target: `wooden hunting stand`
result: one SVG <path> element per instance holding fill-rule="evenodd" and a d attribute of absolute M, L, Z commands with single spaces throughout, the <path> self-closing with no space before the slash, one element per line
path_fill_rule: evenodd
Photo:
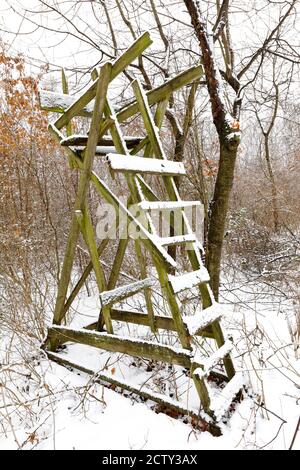
<path fill-rule="evenodd" d="M 184 212 L 185 207 L 200 203 L 181 201 L 174 178 L 185 175 L 184 164 L 167 160 L 159 135 L 170 96 L 173 92 L 200 79 L 203 73 L 202 66 L 194 67 L 169 80 L 164 84 L 146 93 L 137 79 L 131 83 L 135 97 L 134 102 L 115 113 L 107 95 L 109 84 L 152 43 L 149 33 L 145 33 L 119 58 L 112 63 L 106 63 L 101 67 L 100 74 L 93 73 L 93 84 L 77 99 L 71 96 L 45 92 L 41 92 L 41 105 L 43 109 L 62 114 L 55 122 L 49 125 L 50 132 L 66 150 L 71 166 L 78 169 L 80 174 L 76 199 L 59 285 L 52 326 L 48 327 L 48 336 L 43 346 L 50 358 L 76 367 L 74 363 L 61 359 L 56 351 L 59 345 L 68 342 L 80 343 L 113 352 L 117 352 L 178 365 L 189 369 L 200 399 L 201 405 L 210 422 L 216 422 L 224 415 L 243 386 L 241 375 L 236 374 L 230 354 L 233 347 L 232 342 L 224 337 L 220 324 L 223 308 L 216 303 L 209 285 L 209 275 L 202 261 L 203 249 L 196 237 Z M 120 239 L 112 269 L 107 281 L 100 259 L 101 254 L 109 243 L 108 237 L 97 245 L 88 205 L 88 196 L 90 182 L 103 199 L 124 215 L 143 235 L 134 241 L 142 279 L 128 285 L 117 286 L 123 259 L 126 253 L 128 239 Z M 100 295 L 101 309 L 98 321 L 81 329 L 75 329 L 61 325 L 68 310 L 92 269 L 94 271 Z M 151 341 L 114 335 L 114 322 L 117 321 L 149 326 L 154 333 L 159 329 L 171 330 L 178 335 L 178 348 Z M 112 172 L 124 173 L 128 186 L 128 206 L 124 205 L 108 186 L 93 170 L 94 159 L 100 148 L 113 145 L 115 152 L 108 154 L 103 164 Z M 160 208 L 181 211 L 184 235 L 164 238 L 159 237 L 151 217 L 151 210 Z M 92 260 L 67 298 L 76 247 L 81 232 Z M 178 296 L 181 291 L 198 287 L 202 302 L 202 310 L 193 317 L 183 317 Z M 123 137 L 121 124 L 139 112 L 146 131 L 146 137 L 142 139 Z M 214 374 L 214 368 L 222 362 L 224 369 L 224 379 L 227 383 L 216 400 L 211 399 L 208 377 Z M 144 293 L 147 312 L 124 311 L 114 307 L 121 301 L 138 293 Z M 155 282 L 159 284 L 171 316 L 158 316 L 154 313 L 151 290 Z M 186 273 L 178 273 L 178 265 L 167 247 L 185 245 L 191 269 Z M 218 350 L 209 357 L 204 357 L 195 351 L 194 339 L 197 335 L 215 340 Z M 91 118 L 90 129 L 87 136 L 71 136 L 71 121 L 76 115 Z M 159 201 L 146 179 L 149 174 L 160 175 L 169 201 Z M 188 412 L 182 404 L 145 390 L 142 395 L 167 406 Z M 107 374 L 100 374 L 98 378 L 137 393 L 143 392 L 125 382 L 117 381 Z M 147 277 L 147 269 L 143 249 L 148 252 L 157 273 L 157 280 Z M 130 204 L 137 204 L 147 219 L 147 226 L 141 224 L 130 211 Z M 67 136 L 60 131 L 66 127 Z M 64 79 L 64 93 L 68 91 Z M 87 372 L 92 372 L 82 367 L 78 368 Z M 151 106 L 156 109 L 152 115 Z"/>

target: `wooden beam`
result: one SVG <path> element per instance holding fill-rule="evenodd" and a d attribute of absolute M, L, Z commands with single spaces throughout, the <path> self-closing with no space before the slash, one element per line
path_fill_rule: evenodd
<path fill-rule="evenodd" d="M 111 311 L 111 316 L 112 320 L 117 321 L 150 327 L 150 323 L 148 314 L 146 313 L 116 309 L 112 308 Z M 157 329 L 164 329 L 168 331 L 177 331 L 173 318 L 169 317 L 159 316 L 155 316 L 154 321 Z M 213 335 L 211 327 L 208 327 L 196 333 L 197 336 L 201 336 L 213 339 Z M 85 329 L 92 330 L 97 330 L 97 322 L 93 322 L 93 323 L 83 328 Z"/>
<path fill-rule="evenodd" d="M 201 65 L 196 67 L 193 67 L 185 71 L 156 88 L 155 88 L 147 93 L 148 102 L 151 106 L 159 102 L 170 92 L 174 92 L 181 88 L 198 79 L 203 75 L 203 69 Z M 40 91 L 40 105 L 42 109 L 51 112 L 64 113 L 69 108 L 74 105 L 76 101 L 76 97 L 52 92 Z M 120 124 L 139 112 L 137 101 L 123 108 L 117 112 L 117 118 Z M 85 105 L 77 111 L 79 116 L 91 117 L 93 108 L 93 107 L 88 100 L 86 105 Z M 94 83 L 91 87 L 95 87 Z M 143 143 L 146 144 L 147 140 Z"/>
<path fill-rule="evenodd" d="M 123 155 L 115 154 L 107 154 L 107 160 L 112 170 L 118 172 L 140 174 L 147 174 L 167 176 L 180 176 L 186 175 L 186 171 L 183 163 L 167 160 L 163 160 L 152 158 L 152 159 L 143 157 L 133 156 L 126 155 L 126 159 Z"/>
<path fill-rule="evenodd" d="M 100 296 L 101 306 L 110 306 L 136 294 L 141 291 L 148 287 L 152 287 L 155 283 L 155 279 L 148 278 L 129 284 L 107 291 L 101 293 Z"/>
<path fill-rule="evenodd" d="M 196 413 L 183 405 L 182 403 L 147 389 L 142 389 L 131 383 L 113 377 L 109 374 L 102 372 L 98 372 L 78 364 L 58 354 L 46 350 L 45 352 L 50 360 L 51 360 L 62 366 L 72 370 L 75 369 L 83 373 L 94 377 L 94 381 L 102 385 L 105 384 L 109 384 L 122 390 L 126 390 L 132 394 L 143 397 L 143 399 L 149 400 L 160 405 L 160 412 L 165 412 L 168 410 L 172 410 L 178 413 L 189 417 L 192 420 L 194 427 L 197 422 L 201 430 L 206 430 L 216 437 L 221 436 L 221 431 L 219 427 L 210 420 L 208 421 L 200 416 L 198 412 Z"/>
<path fill-rule="evenodd" d="M 163 100 L 167 96 L 172 93 L 185 86 L 197 79 L 201 78 L 204 72 L 202 65 L 195 67 L 193 67 L 181 73 L 175 77 L 167 81 L 158 87 L 150 91 L 146 94 L 149 105 L 151 106 Z M 139 107 L 137 102 L 134 102 L 118 112 L 117 114 L 117 118 L 119 122 L 123 122 L 139 112 Z"/>
<path fill-rule="evenodd" d="M 60 324 L 63 318 L 64 307 L 71 276 L 71 272 L 74 260 L 75 252 L 80 229 L 75 212 L 78 210 L 83 212 L 85 208 L 85 203 L 90 181 L 93 161 L 99 133 L 100 126 L 104 109 L 107 90 L 111 72 L 111 64 L 107 63 L 102 67 L 96 94 L 95 104 L 88 144 L 86 148 L 84 162 L 81 162 L 82 171 L 80 175 L 74 210 L 63 265 L 61 270 L 53 321 L 56 324 Z M 55 345 L 52 346 L 55 350 Z"/>
<path fill-rule="evenodd" d="M 48 340 L 55 341 L 59 343 L 60 339 L 78 343 L 87 345 L 108 351 L 126 354 L 136 357 L 142 357 L 147 359 L 151 359 L 179 365 L 183 367 L 191 367 L 191 355 L 190 351 L 160 344 L 148 341 L 139 340 L 124 336 L 120 337 L 101 332 L 94 332 L 82 329 L 80 330 L 59 326 L 53 326 L 48 328 Z"/>
<path fill-rule="evenodd" d="M 88 137 L 87 135 L 72 135 L 63 139 L 60 143 L 61 146 L 75 146 L 84 147 L 87 145 Z M 127 147 L 131 149 L 138 145 L 144 139 L 141 137 L 126 137 L 125 135 L 124 139 L 126 143 Z M 98 139 L 97 145 L 105 147 L 114 146 L 113 140 L 108 136 L 104 136 Z"/>
<path fill-rule="evenodd" d="M 122 56 L 117 59 L 112 65 L 112 69 L 110 77 L 110 81 L 114 80 L 119 74 L 137 58 L 152 44 L 152 40 L 148 31 L 137 39 Z M 63 127 L 87 105 L 96 95 L 98 81 L 102 79 L 100 77 L 93 82 L 93 83 L 80 98 L 71 105 L 59 119 L 54 123 L 58 130 Z"/>

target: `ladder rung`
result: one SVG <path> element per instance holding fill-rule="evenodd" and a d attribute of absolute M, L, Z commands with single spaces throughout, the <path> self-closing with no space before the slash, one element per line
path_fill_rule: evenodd
<path fill-rule="evenodd" d="M 222 391 L 216 396 L 212 400 L 211 404 L 211 408 L 214 413 L 217 420 L 219 422 L 229 409 L 233 401 L 236 396 L 243 388 L 245 384 L 245 376 L 241 373 L 237 373 L 226 385 Z"/>
<path fill-rule="evenodd" d="M 79 343 L 106 350 L 107 351 L 116 352 L 133 356 L 162 361 L 167 362 L 185 367 L 190 367 L 191 361 L 191 352 L 188 350 L 158 343 L 152 341 L 134 338 L 127 336 L 119 336 L 102 332 L 98 332 L 55 325 L 48 328 L 48 337 L 50 340 L 56 338 L 59 340 Z"/>
<path fill-rule="evenodd" d="M 177 236 L 171 237 L 159 238 L 159 240 L 162 246 L 182 245 L 186 243 L 195 242 L 197 241 L 196 236 L 193 234 L 186 234 L 188 235 Z"/>
<path fill-rule="evenodd" d="M 196 355 L 193 362 L 201 364 L 202 367 L 197 368 L 194 372 L 200 379 L 207 377 L 214 367 L 216 367 L 220 361 L 232 351 L 233 345 L 232 341 L 227 340 L 217 351 L 207 358 L 200 357 Z"/>
<path fill-rule="evenodd" d="M 73 146 L 86 147 L 88 139 L 88 135 L 73 135 L 68 137 L 61 140 L 60 144 L 63 146 Z M 143 138 L 141 137 L 130 137 L 132 136 L 127 137 L 125 136 L 124 138 L 127 146 L 129 149 L 134 147 L 140 143 Z M 98 140 L 98 146 L 109 147 L 114 147 L 114 143 L 112 139 L 108 136 L 104 136 Z M 110 152 L 105 152 L 108 153 Z"/>
<path fill-rule="evenodd" d="M 134 295 L 144 289 L 150 287 L 154 285 L 156 281 L 150 278 L 146 278 L 146 279 L 129 284 L 109 291 L 105 291 L 100 294 L 100 298 L 102 307 L 112 305 Z"/>
<path fill-rule="evenodd" d="M 179 162 L 169 161 L 152 158 L 148 158 L 133 156 L 124 155 L 116 154 L 108 154 L 107 159 L 112 170 L 127 173 L 141 173 L 154 174 L 166 176 L 171 176 L 186 175 L 186 171 L 184 167 L 183 163 Z"/>
<path fill-rule="evenodd" d="M 221 305 L 215 302 L 213 305 L 192 316 L 184 317 L 184 320 L 187 325 L 190 334 L 193 335 L 199 334 L 203 330 L 205 329 L 213 323 L 221 319 L 223 309 Z"/>
<path fill-rule="evenodd" d="M 140 210 L 170 210 L 183 209 L 187 207 L 191 207 L 202 206 L 202 203 L 199 201 L 156 201 L 154 202 L 144 201 L 138 204 L 138 206 L 142 209 Z"/>
<path fill-rule="evenodd" d="M 203 265 L 199 270 L 177 276 L 169 275 L 169 281 L 171 282 L 174 293 L 178 293 L 190 288 L 194 287 L 200 284 L 209 282 L 210 278 L 209 274 L 206 268 Z"/>
<path fill-rule="evenodd" d="M 110 154 L 116 154 L 118 153 L 115 147 L 109 146 L 111 147 L 101 146 L 97 146 L 96 149 L 95 155 L 98 156 L 107 156 L 108 152 Z M 83 154 L 85 150 L 85 148 L 80 146 L 77 146 L 73 149 L 77 152 L 81 154 Z"/>

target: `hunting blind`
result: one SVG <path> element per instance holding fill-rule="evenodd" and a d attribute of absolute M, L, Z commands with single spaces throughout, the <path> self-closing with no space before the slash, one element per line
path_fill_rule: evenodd
<path fill-rule="evenodd" d="M 49 358 L 89 373 L 95 373 L 86 368 L 76 365 L 58 352 L 59 346 L 65 343 L 80 343 L 105 350 L 177 365 L 188 369 L 199 396 L 199 409 L 192 411 L 179 402 L 146 389 L 142 390 L 127 382 L 118 380 L 105 373 L 99 373 L 99 379 L 135 393 L 141 394 L 148 399 L 178 410 L 183 413 L 202 413 L 212 425 L 216 424 L 228 410 L 233 400 L 243 388 L 242 374 L 236 374 L 231 356 L 233 342 L 226 338 L 220 323 L 223 311 L 222 306 L 215 301 L 209 285 L 209 275 L 203 263 L 203 249 L 183 211 L 185 207 L 200 204 L 195 201 L 182 201 L 174 178 L 184 177 L 186 173 L 183 163 L 167 160 L 159 134 L 171 94 L 183 87 L 199 81 L 203 73 L 202 66 L 193 67 L 146 93 L 137 79 L 131 82 L 135 101 L 115 112 L 108 96 L 108 88 L 111 82 L 148 48 L 152 43 L 149 33 L 145 33 L 118 59 L 101 67 L 99 75 L 94 72 L 92 85 L 78 98 L 67 94 L 67 86 L 64 78 L 64 95 L 48 92 L 41 92 L 41 106 L 48 111 L 60 113 L 59 118 L 49 126 L 50 131 L 67 152 L 71 167 L 79 170 L 79 178 L 75 204 L 61 272 L 52 326 L 48 327 L 48 334 L 43 346 Z M 119 281 L 122 263 L 127 251 L 128 237 L 119 240 L 111 272 L 107 277 L 100 257 L 109 243 L 109 238 L 103 239 L 98 245 L 87 199 L 91 183 L 101 198 L 111 205 L 139 230 L 142 236 L 134 242 L 140 269 L 140 279 L 126 285 Z M 100 295 L 101 308 L 98 321 L 81 329 L 65 326 L 66 314 L 93 269 Z M 114 193 L 107 183 L 93 171 L 93 162 L 97 153 L 105 154 L 105 147 L 113 147 L 114 151 L 109 153 L 103 163 L 109 172 L 124 174 L 128 188 L 128 205 L 124 204 Z M 151 210 L 160 208 L 181 211 L 184 234 L 160 238 L 151 218 Z M 85 242 L 91 259 L 73 290 L 69 292 L 73 263 L 80 232 Z M 114 321 L 148 326 L 153 333 L 153 341 L 119 335 L 114 332 Z M 179 296 L 180 292 L 199 288 L 202 309 L 192 316 L 183 316 Z M 141 138 L 123 136 L 123 129 L 121 125 L 137 114 L 141 117 L 146 136 Z M 146 312 L 127 311 L 117 307 L 120 302 L 138 293 L 145 295 Z M 159 286 L 169 310 L 164 316 L 157 315 L 153 306 L 152 288 Z M 190 271 L 181 273 L 178 262 L 172 254 L 176 245 L 186 246 Z M 217 350 L 209 356 L 200 354 L 195 345 L 195 339 L 200 337 L 209 338 L 215 341 Z M 88 118 L 90 123 L 88 135 L 72 135 L 72 119 L 77 116 Z M 160 201 L 148 182 L 151 174 L 158 175 L 168 196 L 168 201 Z M 155 336 L 158 329 L 165 329 L 177 335 L 177 347 L 159 343 Z M 223 387 L 217 397 L 211 398 L 209 378 L 215 375 L 223 380 Z M 133 203 L 145 214 L 147 225 L 142 225 L 130 210 Z M 145 253 L 150 257 L 157 276 L 149 276 Z M 222 364 L 223 373 L 217 372 L 215 367 Z"/>

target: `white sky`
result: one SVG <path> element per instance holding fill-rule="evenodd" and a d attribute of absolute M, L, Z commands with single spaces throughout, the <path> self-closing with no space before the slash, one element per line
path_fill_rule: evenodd
<path fill-rule="evenodd" d="M 58 19 L 56 14 L 45 12 L 45 7 L 42 7 L 38 0 L 0 0 L 0 38 L 8 45 L 10 54 L 21 52 L 28 58 L 30 63 L 39 65 L 39 61 L 48 62 L 56 66 L 73 69 L 95 65 L 101 58 L 100 51 L 92 50 L 89 45 L 71 36 L 66 38 L 63 31 L 76 32 L 71 26 L 66 26 L 65 22 Z M 232 17 L 231 15 L 233 41 L 235 50 L 243 56 L 248 55 L 262 43 L 266 36 L 269 29 L 278 21 L 279 11 L 276 5 L 266 9 L 261 7 L 266 4 L 266 0 L 232 0 Z M 91 39 L 99 43 L 98 30 L 102 33 L 101 46 L 110 53 L 111 40 L 104 17 L 100 17 L 100 10 L 95 3 L 88 0 L 82 0 L 79 7 L 73 5 L 78 2 L 62 0 L 47 0 L 51 4 L 58 4 L 68 16 L 76 15 L 76 25 Z M 190 25 L 190 19 L 185 10 L 185 6 L 182 0 L 175 1 L 167 0 L 164 4 L 171 5 L 170 9 L 175 16 L 182 21 Z M 145 11 L 146 2 L 141 0 L 136 2 L 139 7 L 138 14 L 141 32 L 151 28 L 149 21 L 153 20 L 151 15 Z M 180 48 L 180 42 L 185 45 L 190 32 L 189 28 L 177 23 L 168 27 L 175 34 Z M 132 41 L 124 24 L 118 20 L 117 26 L 122 32 L 118 36 L 121 46 L 126 48 Z M 300 48 L 299 37 L 300 24 L 294 26 L 286 36 L 296 47 Z M 159 37 L 156 28 L 151 32 L 156 43 L 150 50 L 154 51 L 158 43 Z M 31 12 L 27 14 L 27 20 L 23 20 L 22 13 L 25 8 Z M 165 24 L 170 23 L 168 18 L 161 16 L 161 21 Z M 99 22 L 93 16 L 92 6 L 99 17 Z M 34 23 L 43 25 L 46 29 L 37 29 Z M 114 24 L 116 24 L 116 13 L 113 17 Z M 277 0 L 278 5 L 282 4 L 282 0 Z M 109 6 L 115 2 L 107 1 Z M 196 42 L 193 47 L 198 51 Z M 51 29 L 60 31 L 60 33 L 51 30 Z M 246 16 L 244 10 L 248 11 Z"/>

